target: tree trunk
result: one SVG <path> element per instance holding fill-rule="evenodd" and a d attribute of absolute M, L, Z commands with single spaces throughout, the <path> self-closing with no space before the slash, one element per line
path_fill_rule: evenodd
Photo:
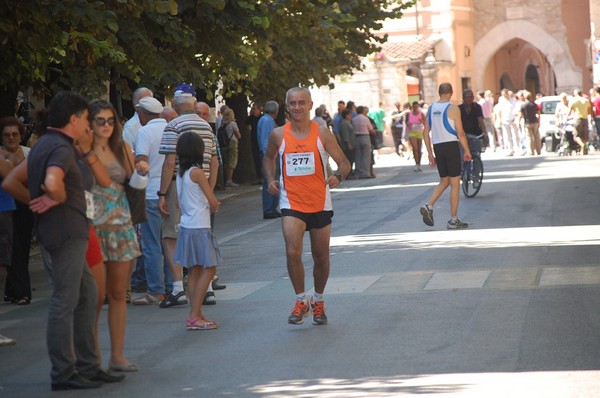
<path fill-rule="evenodd" d="M 250 132 L 246 126 L 245 121 L 248 115 L 248 98 L 242 94 L 238 94 L 226 99 L 226 103 L 234 112 L 236 121 L 242 137 L 239 143 L 238 160 L 238 164 L 234 172 L 234 181 L 241 183 L 250 183 L 255 181 L 259 178 L 256 174 L 254 164 L 252 152 Z"/>

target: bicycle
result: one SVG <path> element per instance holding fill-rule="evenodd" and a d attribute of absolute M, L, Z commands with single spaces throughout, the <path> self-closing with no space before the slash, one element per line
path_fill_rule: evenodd
<path fill-rule="evenodd" d="M 467 136 L 469 147 L 472 157 L 471 161 L 463 161 L 461 174 L 462 190 L 464 194 L 467 198 L 472 198 L 477 195 L 482 185 L 484 169 L 482 161 L 480 156 L 481 152 L 481 139 L 485 133 L 474 137 Z"/>

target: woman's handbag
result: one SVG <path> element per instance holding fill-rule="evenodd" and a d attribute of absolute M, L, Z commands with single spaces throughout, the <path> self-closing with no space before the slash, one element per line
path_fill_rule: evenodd
<path fill-rule="evenodd" d="M 124 189 L 129 205 L 132 223 L 135 225 L 147 221 L 146 206 L 146 188 L 143 182 L 139 184 L 140 177 L 145 177 L 147 186 L 147 176 L 140 176 L 135 169 L 134 165 L 126 151 L 125 145 L 123 143 L 122 148 L 124 155 L 124 161 L 128 169 L 127 173 L 128 175 L 130 170 L 132 176 L 130 179 L 126 178 L 124 186 Z M 131 179 L 134 183 L 138 188 L 131 185 Z M 140 188 L 143 184 L 144 186 L 140 190 Z"/>

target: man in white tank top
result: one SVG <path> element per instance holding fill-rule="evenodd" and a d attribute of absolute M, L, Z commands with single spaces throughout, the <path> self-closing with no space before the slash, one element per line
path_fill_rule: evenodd
<path fill-rule="evenodd" d="M 438 172 L 440 176 L 440 182 L 434 189 L 427 203 L 419 209 L 425 225 L 434 226 L 433 207 L 435 203 L 449 185 L 451 186 L 450 202 L 451 218 L 447 224 L 447 229 L 461 229 L 468 228 L 468 224 L 461 221 L 457 216 L 460 193 L 460 177 L 462 164 L 459 143 L 462 148 L 464 154 L 462 158 L 466 161 L 472 160 L 465 133 L 463 129 L 460 111 L 458 107 L 450 103 L 450 99 L 453 93 L 451 83 L 441 83 L 438 92 L 440 97 L 439 101 L 432 104 L 428 111 L 427 120 L 423 134 L 424 141 L 428 152 L 429 160 L 431 166 L 437 165 Z"/>

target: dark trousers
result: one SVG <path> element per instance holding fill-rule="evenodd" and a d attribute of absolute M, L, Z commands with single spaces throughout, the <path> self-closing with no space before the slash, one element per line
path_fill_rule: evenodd
<path fill-rule="evenodd" d="M 99 365 L 95 350 L 94 330 L 97 299 L 97 288 L 93 277 L 86 262 L 85 258 L 88 242 L 84 239 L 72 239 L 58 246 L 48 247 L 40 246 L 44 266 L 47 272 L 53 289 L 49 304 L 48 319 L 46 337 L 48 351 L 51 363 L 51 378 L 53 383 L 61 383 L 66 381 L 76 372 L 87 378 L 93 377 L 98 371 Z"/>
<path fill-rule="evenodd" d="M 16 201 L 16 209 L 13 213 L 12 221 L 13 223 L 13 233 L 12 256 L 11 266 L 7 267 L 7 274 L 4 294 L 6 297 L 15 299 L 26 298 L 31 299 L 31 288 L 29 270 L 29 263 L 31 243 L 34 220 L 33 214 L 29 209 L 28 205 Z"/>
<path fill-rule="evenodd" d="M 257 179 L 262 179 L 262 157 L 261 157 L 257 138 L 255 133 L 252 133 L 252 139 L 251 143 L 253 160 Z"/>
<path fill-rule="evenodd" d="M 271 214 L 277 211 L 277 208 L 279 204 L 279 195 L 271 195 L 268 191 L 268 182 L 266 178 L 263 178 L 262 197 L 263 211 L 263 215 Z M 279 170 L 279 164 L 280 160 L 277 156 L 276 165 L 276 169 Z M 263 156 L 261 156 L 261 163 L 262 165 Z"/>

